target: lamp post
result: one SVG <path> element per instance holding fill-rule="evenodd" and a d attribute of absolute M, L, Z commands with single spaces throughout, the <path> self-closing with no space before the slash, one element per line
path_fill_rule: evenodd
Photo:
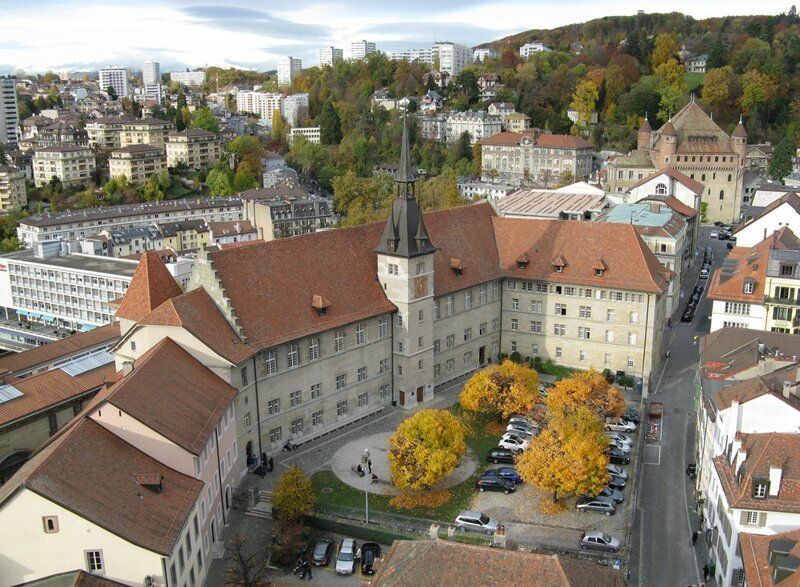
<path fill-rule="evenodd" d="M 365 449 L 362 454 L 361 461 L 364 472 L 365 486 L 365 520 L 366 524 L 369 524 L 369 513 L 368 492 L 369 484 L 371 479 L 371 475 L 368 468 L 368 464 L 370 457 L 370 453 L 368 449 Z"/>

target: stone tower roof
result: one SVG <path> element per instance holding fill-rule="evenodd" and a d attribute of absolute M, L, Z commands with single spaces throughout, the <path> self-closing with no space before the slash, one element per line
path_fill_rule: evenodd
<path fill-rule="evenodd" d="M 136 321 L 143 318 L 153 310 L 168 300 L 183 293 L 179 286 L 167 269 L 156 252 L 148 251 L 142 257 L 128 289 L 116 313 L 116 317 Z"/>

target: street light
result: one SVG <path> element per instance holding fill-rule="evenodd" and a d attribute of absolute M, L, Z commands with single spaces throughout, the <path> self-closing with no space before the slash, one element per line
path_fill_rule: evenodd
<path fill-rule="evenodd" d="M 362 468 L 364 472 L 365 486 L 365 520 L 366 524 L 369 524 L 369 513 L 368 492 L 369 484 L 371 479 L 371 475 L 368 467 L 368 463 L 370 459 L 370 453 L 368 449 L 365 449 L 362 454 L 361 460 L 362 464 Z"/>

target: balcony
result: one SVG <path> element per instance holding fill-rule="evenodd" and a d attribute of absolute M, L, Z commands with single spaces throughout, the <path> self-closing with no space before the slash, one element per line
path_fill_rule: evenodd
<path fill-rule="evenodd" d="M 787 298 L 771 296 L 765 296 L 765 303 L 768 305 L 793 306 L 800 306 L 800 299 L 792 298 Z"/>

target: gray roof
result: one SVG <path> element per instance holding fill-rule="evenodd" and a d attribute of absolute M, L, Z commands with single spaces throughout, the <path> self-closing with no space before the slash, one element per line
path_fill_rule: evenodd
<path fill-rule="evenodd" d="M 37 264 L 82 272 L 91 272 L 107 274 L 124 278 L 132 278 L 138 266 L 138 262 L 93 255 L 74 254 L 65 256 L 36 257 L 32 248 L 4 255 L 0 258 L 14 261 Z"/>

